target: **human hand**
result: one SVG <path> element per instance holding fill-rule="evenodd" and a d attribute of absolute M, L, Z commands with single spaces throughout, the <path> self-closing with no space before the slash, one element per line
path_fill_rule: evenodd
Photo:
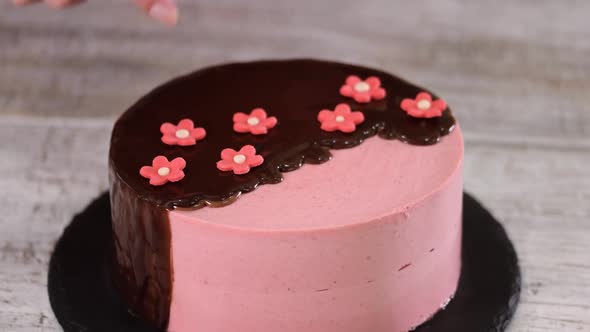
<path fill-rule="evenodd" d="M 151 17 L 163 23 L 170 25 L 175 25 L 178 21 L 178 8 L 174 0 L 132 0 Z M 54 8 L 61 8 L 82 2 L 83 0 L 11 0 L 15 5 L 20 6 L 26 5 L 39 2 L 43 2 Z"/>

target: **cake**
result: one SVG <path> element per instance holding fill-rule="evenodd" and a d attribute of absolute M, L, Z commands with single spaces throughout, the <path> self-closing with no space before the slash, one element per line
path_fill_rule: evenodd
<path fill-rule="evenodd" d="M 316 60 L 279 60 L 229 64 L 206 68 L 176 79 L 152 91 L 125 112 L 115 124 L 112 135 L 109 163 L 114 251 L 112 275 L 115 286 L 132 313 L 154 327 L 175 332 L 328 332 L 406 332 L 427 321 L 451 300 L 457 288 L 461 265 L 462 185 L 463 138 L 447 103 L 432 93 L 385 72 L 359 66 Z"/>

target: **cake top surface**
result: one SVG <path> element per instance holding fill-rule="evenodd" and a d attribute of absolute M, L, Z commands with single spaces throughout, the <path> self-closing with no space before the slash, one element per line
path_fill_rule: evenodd
<path fill-rule="evenodd" d="M 252 191 L 262 184 L 282 182 L 285 172 L 297 169 L 304 164 L 319 164 L 331 159 L 330 149 L 349 148 L 360 144 L 366 139 L 377 134 L 383 138 L 400 140 L 396 144 L 433 145 L 455 128 L 455 120 L 444 102 L 421 88 L 381 71 L 346 64 L 309 60 L 287 60 L 229 64 L 204 69 L 174 80 L 152 91 L 125 112 L 115 125 L 111 139 L 110 162 L 114 174 L 137 192 L 140 197 L 166 208 L 194 208 L 208 204 L 223 205 L 232 202 L 242 193 Z M 439 111 L 438 115 L 428 116 L 433 111 Z M 381 153 L 397 153 L 394 149 Z"/>

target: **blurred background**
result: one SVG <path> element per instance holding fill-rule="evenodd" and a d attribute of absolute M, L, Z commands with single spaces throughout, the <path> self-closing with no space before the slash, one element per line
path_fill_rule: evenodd
<path fill-rule="evenodd" d="M 205 66 L 224 62 L 268 58 L 311 57 L 356 63 L 387 70 L 436 92 L 448 101 L 459 120 L 466 139 L 465 188 L 483 202 L 504 223 L 520 255 L 524 276 L 522 302 L 510 331 L 590 331 L 590 1 L 523 0 L 519 1 L 430 0 L 412 1 L 372 0 L 368 1 L 200 0 L 180 1 L 180 24 L 173 29 L 151 21 L 126 0 L 91 0 L 82 5 L 59 11 L 39 5 L 15 9 L 8 0 L 0 0 L 0 231 L 0 331 L 60 331 L 46 297 L 46 269 L 53 246 L 72 216 L 108 187 L 106 169 L 110 130 L 118 115 L 146 92 L 177 75 Z"/>

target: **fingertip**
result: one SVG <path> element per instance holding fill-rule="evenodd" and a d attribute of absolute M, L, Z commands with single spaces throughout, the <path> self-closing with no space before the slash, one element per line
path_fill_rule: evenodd
<path fill-rule="evenodd" d="M 73 3 L 75 1 L 69 0 L 45 0 L 46 3 L 51 7 L 56 8 L 60 8 L 64 7 Z"/>
<path fill-rule="evenodd" d="M 179 14 L 178 7 L 172 3 L 163 1 L 155 3 L 149 10 L 147 14 L 153 18 L 164 24 L 173 26 L 177 24 L 179 19 Z"/>

